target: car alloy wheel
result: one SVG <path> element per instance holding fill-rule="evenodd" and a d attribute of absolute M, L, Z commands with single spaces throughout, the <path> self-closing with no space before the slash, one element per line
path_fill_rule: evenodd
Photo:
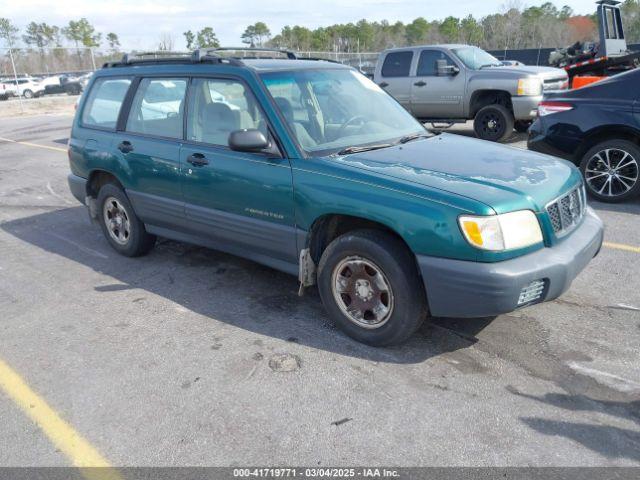
<path fill-rule="evenodd" d="M 30 90 L 25 90 L 23 94 L 25 98 L 30 99 L 33 97 L 33 92 Z"/>
<path fill-rule="evenodd" d="M 128 213 L 121 203 L 114 197 L 108 197 L 104 203 L 103 208 L 103 219 L 107 228 L 108 233 L 113 240 L 120 245 L 125 245 L 128 243 L 131 233 L 131 227 Z"/>
<path fill-rule="evenodd" d="M 638 161 L 628 152 L 620 148 L 608 148 L 595 153 L 588 161 L 585 170 L 585 180 L 589 189 L 593 192 L 602 196 L 614 198 L 625 194 L 634 188 L 639 178 L 639 168 Z"/>
<path fill-rule="evenodd" d="M 372 262 L 360 256 L 349 256 L 340 261 L 334 269 L 331 283 L 334 300 L 344 315 L 355 324 L 366 329 L 376 329 L 384 325 L 392 315 L 394 306 L 394 296 L 390 283 L 380 268 Z"/>

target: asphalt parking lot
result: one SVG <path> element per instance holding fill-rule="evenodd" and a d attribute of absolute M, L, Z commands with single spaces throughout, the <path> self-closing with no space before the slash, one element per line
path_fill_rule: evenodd
<path fill-rule="evenodd" d="M 115 466 L 244 465 L 550 466 L 640 466 L 640 200 L 620 205 L 592 204 L 606 224 L 606 245 L 562 298 L 489 320 L 432 319 L 407 345 L 377 350 L 354 342 L 330 325 L 315 290 L 298 299 L 296 279 L 250 262 L 218 252 L 164 240 L 146 257 L 133 259 L 117 256 L 68 190 L 66 145 L 71 115 L 0 118 L 0 425 L 0 466 L 68 466 L 103 461 Z M 523 136 L 515 136 L 511 145 L 523 146 Z M 468 126 L 456 126 L 453 132 L 468 133 Z"/>

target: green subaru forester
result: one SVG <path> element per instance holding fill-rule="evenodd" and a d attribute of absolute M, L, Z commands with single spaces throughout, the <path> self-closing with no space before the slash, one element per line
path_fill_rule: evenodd
<path fill-rule="evenodd" d="M 444 317 L 490 317 L 560 296 L 599 250 L 603 239 L 603 223 L 587 205 L 580 172 L 569 163 L 551 157 L 456 135 L 431 135 L 389 95 L 353 68 L 321 60 L 300 60 L 288 52 L 275 52 L 265 60 L 266 52 L 244 51 L 242 59 L 217 50 L 199 50 L 186 57 L 128 56 L 97 71 L 79 104 L 69 143 L 70 189 L 99 223 L 109 244 L 124 256 L 147 254 L 159 236 L 222 250 L 298 276 L 301 290 L 316 284 L 329 315 L 349 336 L 371 345 L 393 345 L 409 338 L 428 315 Z"/>

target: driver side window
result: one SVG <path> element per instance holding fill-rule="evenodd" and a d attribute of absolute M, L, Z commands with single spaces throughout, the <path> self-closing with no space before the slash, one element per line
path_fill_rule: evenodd
<path fill-rule="evenodd" d="M 187 120 L 187 140 L 222 146 L 228 146 L 228 138 L 232 131 L 243 129 L 258 129 L 268 138 L 268 131 L 267 124 L 252 94 L 240 81 L 229 79 L 203 79 L 197 78 L 192 81 Z"/>
<path fill-rule="evenodd" d="M 447 66 L 455 66 L 455 63 L 450 58 L 450 57 L 443 52 L 438 50 L 423 50 L 420 55 L 417 71 L 417 76 L 438 76 L 437 61 L 440 60 L 444 60 L 447 62 Z"/>

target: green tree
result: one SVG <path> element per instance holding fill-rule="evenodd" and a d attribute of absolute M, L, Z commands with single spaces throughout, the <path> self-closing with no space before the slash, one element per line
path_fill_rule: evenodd
<path fill-rule="evenodd" d="M 27 25 L 25 33 L 22 37 L 24 42 L 28 45 L 37 47 L 40 52 L 43 53 L 44 48 L 48 46 L 55 38 L 55 31 L 56 27 L 43 23 L 32 22 Z"/>
<path fill-rule="evenodd" d="M 185 38 L 187 51 L 188 50 L 192 50 L 195 46 L 195 40 L 196 42 L 195 34 L 190 30 L 187 31 L 183 33 L 183 34 Z"/>
<path fill-rule="evenodd" d="M 118 35 L 112 32 L 111 32 L 106 35 L 106 39 L 109 45 L 110 50 L 114 53 L 118 51 L 121 45 L 119 39 Z"/>
<path fill-rule="evenodd" d="M 426 36 L 430 29 L 430 26 L 426 19 L 422 17 L 418 17 L 410 23 L 406 25 L 405 30 L 406 40 L 409 45 L 414 45 L 424 43 L 426 39 Z"/>
<path fill-rule="evenodd" d="M 449 16 L 440 24 L 439 29 L 440 34 L 442 35 L 446 42 L 452 43 L 459 41 L 460 33 L 460 20 L 452 16 Z"/>
<path fill-rule="evenodd" d="M 10 48 L 14 47 L 18 39 L 18 35 L 19 29 L 12 23 L 10 19 L 6 18 L 0 18 L 0 39 L 3 39 L 6 45 Z"/>
<path fill-rule="evenodd" d="M 212 28 L 213 27 L 205 27 L 199 31 L 196 36 L 197 40 L 197 44 L 198 48 L 218 48 L 220 45 L 216 35 Z"/>
<path fill-rule="evenodd" d="M 271 35 L 270 30 L 264 22 L 256 22 L 256 23 L 247 27 L 243 33 L 241 37 L 242 42 L 249 45 L 254 46 L 263 46 L 264 42 L 268 40 Z"/>
<path fill-rule="evenodd" d="M 95 29 L 86 18 L 82 18 L 77 21 L 70 21 L 67 27 L 63 28 L 63 33 L 69 40 L 73 41 L 77 49 L 81 45 L 85 47 L 99 47 L 101 42 L 101 34 L 95 32 Z"/>
<path fill-rule="evenodd" d="M 483 31 L 482 27 L 472 15 L 468 15 L 468 16 L 461 20 L 460 25 L 461 34 L 463 38 L 464 43 L 474 45 L 478 45 L 481 43 L 483 36 Z"/>

